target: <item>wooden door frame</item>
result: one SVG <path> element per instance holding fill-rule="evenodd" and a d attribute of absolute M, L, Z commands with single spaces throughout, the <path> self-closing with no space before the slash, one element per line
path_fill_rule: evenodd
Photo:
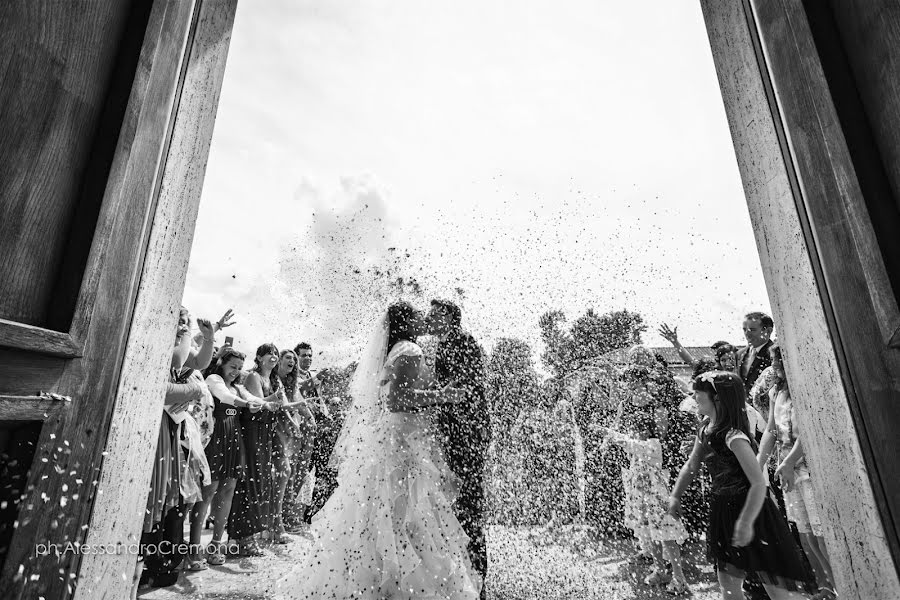
<path fill-rule="evenodd" d="M 898 395 L 890 380 L 897 367 L 894 335 L 900 318 L 854 166 L 801 0 L 700 0 L 768 291 L 774 312 L 794 401 L 803 427 L 803 438 L 825 527 L 825 537 L 841 597 L 888 600 L 899 597 L 896 520 L 887 491 L 898 484 L 879 472 L 897 444 L 895 435 L 886 437 L 884 424 L 873 420 L 873 406 Z"/>
<path fill-rule="evenodd" d="M 128 598 L 142 525 L 179 303 L 184 287 L 191 244 L 237 0 L 153 0 L 105 191 L 101 211 L 72 327 L 69 332 L 54 332 L 12 323 L 0 322 L 0 339 L 4 346 L 39 351 L 70 359 L 55 391 L 72 399 L 64 401 L 38 396 L 0 398 L 0 411 L 19 419 L 44 421 L 17 526 L 0 582 L 0 596 L 7 598 Z M 49 555 L 36 555 L 36 544 L 56 545 Z M 85 360 L 105 368 L 81 368 Z M 83 548 L 73 553 L 70 544 Z"/>
<path fill-rule="evenodd" d="M 165 382 L 175 320 L 186 277 L 187 265 L 237 0 L 155 0 L 106 192 L 100 226 L 110 228 L 103 245 L 91 249 L 97 268 L 82 291 L 72 328 L 67 332 L 51 332 L 0 322 L 0 334 L 6 345 L 78 359 L 105 347 L 111 364 L 85 397 L 98 404 L 90 413 L 97 418 L 95 439 L 102 439 L 105 457 L 100 468 L 96 441 L 81 450 L 64 448 L 50 436 L 71 427 L 71 405 L 40 397 L 0 398 L 0 409 L 12 406 L 46 420 L 29 482 L 34 486 L 0 583 L 3 598 L 50 597 L 127 598 L 136 557 L 131 550 L 139 540 Z M 847 304 L 825 277 L 834 266 L 823 262 L 811 193 L 815 177 L 789 133 L 799 126 L 796 106 L 773 94 L 783 70 L 771 73 L 771 59 L 756 53 L 772 31 L 760 32 L 753 10 L 757 4 L 778 8 L 776 1 L 701 0 L 734 140 L 758 239 L 767 233 L 775 214 L 760 206 L 767 190 L 747 188 L 754 181 L 777 175 L 780 194 L 787 190 L 808 262 L 803 273 L 819 301 L 818 307 L 792 305 L 773 265 L 763 260 L 769 294 L 782 321 L 792 309 L 806 310 L 823 334 L 810 341 L 790 326 L 783 334 L 790 374 L 804 371 L 796 357 L 812 343 L 822 360 L 817 372 L 830 374 L 842 388 L 828 408 L 839 416 L 841 399 L 860 436 L 848 432 L 833 449 L 820 442 L 828 433 L 813 412 L 812 389 L 797 391 L 803 415 L 823 427 L 812 432 L 810 442 L 823 457 L 844 459 L 849 465 L 841 471 L 862 505 L 880 508 L 881 521 L 864 511 L 853 513 L 841 540 L 834 534 L 827 536 L 833 560 L 855 562 L 839 573 L 860 579 L 855 587 L 841 580 L 843 597 L 892 598 L 899 588 L 883 525 L 885 503 L 877 472 L 869 478 L 873 450 L 859 399 L 867 390 L 859 385 L 858 370 L 842 349 L 849 331 L 839 322 Z M 731 61 L 746 61 L 748 48 L 758 60 L 753 80 L 770 91 L 762 97 L 741 92 L 721 69 Z M 65 493 L 46 482 L 68 481 L 65 476 L 45 478 L 64 456 L 86 459 L 98 480 L 72 484 Z M 78 542 L 121 551 L 56 557 L 34 557 L 34 542 Z M 744 109 L 736 104 L 751 98 L 753 113 L 769 120 L 757 147 L 740 146 L 752 124 L 737 122 Z M 113 297 L 129 308 L 120 328 L 93 327 Z M 68 504 L 73 513 L 61 522 L 41 506 L 55 507 L 77 492 L 82 500 Z M 132 259 L 143 265 L 139 276 L 123 283 L 116 268 Z M 866 281 L 866 296 L 873 299 L 883 281 L 877 273 Z M 796 24 L 798 0 L 783 0 L 780 7 Z M 813 474 L 827 484 L 836 479 L 813 461 Z M 827 516 L 836 518 L 840 509 L 830 497 L 824 500 Z M 891 327 L 892 307 L 881 304 L 878 315 L 887 316 L 884 326 Z M 833 172 L 847 173 L 846 157 L 839 157 Z M 713 29 L 722 26 L 738 37 L 719 36 Z M 830 130 L 818 142 L 840 142 Z M 761 258 L 775 256 L 760 243 Z M 76 366 L 66 380 L 80 375 Z M 132 212 L 142 206 L 142 218 Z M 753 164 L 758 157 L 770 162 Z"/>

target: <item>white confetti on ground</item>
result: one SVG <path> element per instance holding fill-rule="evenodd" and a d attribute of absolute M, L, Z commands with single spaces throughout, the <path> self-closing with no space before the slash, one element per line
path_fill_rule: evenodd
<path fill-rule="evenodd" d="M 544 528 L 512 528 L 492 526 L 488 535 L 490 570 L 488 581 L 488 598 L 492 600 L 660 600 L 672 597 L 661 588 L 652 588 L 642 583 L 650 570 L 649 565 L 633 559 L 637 549 L 631 540 L 599 538 L 573 528 L 562 528 L 549 532 Z M 288 545 L 268 548 L 266 557 L 229 559 L 225 565 L 198 572 L 184 572 L 176 585 L 165 589 L 142 589 L 138 597 L 144 600 L 235 600 L 239 599 L 268 600 L 276 598 L 275 580 L 302 561 L 311 542 L 300 537 Z M 712 570 L 704 561 L 701 545 L 691 544 L 686 553 L 686 572 L 695 600 L 711 600 L 720 597 Z"/>

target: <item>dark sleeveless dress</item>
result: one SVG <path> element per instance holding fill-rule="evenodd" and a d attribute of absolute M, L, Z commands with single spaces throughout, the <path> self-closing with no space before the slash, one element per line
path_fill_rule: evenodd
<path fill-rule="evenodd" d="M 229 538 L 239 540 L 268 530 L 271 525 L 274 493 L 273 468 L 272 454 L 275 435 L 275 414 L 264 408 L 253 414 L 248 408 L 240 408 L 240 422 L 246 454 L 246 468 L 244 477 L 237 485 L 228 522 Z"/>
<path fill-rule="evenodd" d="M 208 461 L 212 480 L 217 481 L 232 478 L 240 480 L 244 476 L 246 468 L 246 461 L 242 430 L 238 414 L 240 409 L 225 403 L 214 397 L 214 426 L 212 436 L 205 449 L 205 453 Z"/>
<path fill-rule="evenodd" d="M 705 426 L 701 426 L 698 435 L 704 451 L 703 458 L 711 478 L 709 522 L 707 536 L 707 558 L 716 568 L 737 577 L 742 577 L 747 573 L 756 573 L 761 582 L 794 591 L 802 591 L 806 573 L 800 552 L 785 520 L 767 491 L 761 510 L 753 525 L 754 537 L 748 546 L 739 549 L 731 544 L 735 524 L 743 508 L 750 487 L 750 483 L 737 458 L 727 445 L 725 431 L 711 436 L 707 434 Z"/>

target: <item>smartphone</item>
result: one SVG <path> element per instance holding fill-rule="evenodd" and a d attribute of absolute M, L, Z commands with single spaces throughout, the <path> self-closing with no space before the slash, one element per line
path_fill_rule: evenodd
<path fill-rule="evenodd" d="M 233 346 L 233 339 L 235 339 L 231 336 L 226 336 L 225 339 L 224 345 Z"/>

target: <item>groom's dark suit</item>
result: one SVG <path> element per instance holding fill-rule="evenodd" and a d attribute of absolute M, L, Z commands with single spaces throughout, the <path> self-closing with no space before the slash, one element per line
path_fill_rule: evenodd
<path fill-rule="evenodd" d="M 485 365 L 482 349 L 470 334 L 460 331 L 452 331 L 444 341 L 438 343 L 435 368 L 436 379 L 443 386 L 448 384 L 466 389 L 465 403 L 442 407 L 439 420 L 442 432 L 445 451 L 450 468 L 461 480 L 461 488 L 455 507 L 457 517 L 470 540 L 469 551 L 475 568 L 484 576 L 487 569 L 487 556 L 484 529 L 485 497 L 484 490 L 485 464 L 487 449 L 490 439 L 490 419 L 485 395 L 484 378 Z"/>

